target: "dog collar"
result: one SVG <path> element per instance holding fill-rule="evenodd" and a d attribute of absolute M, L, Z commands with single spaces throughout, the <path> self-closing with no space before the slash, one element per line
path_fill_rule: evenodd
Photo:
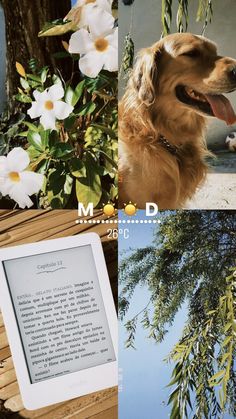
<path fill-rule="evenodd" d="M 163 148 L 164 148 L 173 155 L 176 156 L 178 153 L 178 148 L 169 142 L 163 135 L 159 135 L 158 140 L 158 141 Z"/>

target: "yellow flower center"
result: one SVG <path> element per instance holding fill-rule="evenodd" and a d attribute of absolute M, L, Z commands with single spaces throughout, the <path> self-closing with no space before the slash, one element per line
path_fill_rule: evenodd
<path fill-rule="evenodd" d="M 97 51 L 102 52 L 106 50 L 108 46 L 109 45 L 107 40 L 103 38 L 98 38 L 95 42 L 95 49 L 96 47 Z"/>
<path fill-rule="evenodd" d="M 97 1 L 95 0 L 85 0 L 85 4 L 94 3 Z"/>
<path fill-rule="evenodd" d="M 54 105 L 52 101 L 46 101 L 44 105 L 45 107 L 45 109 L 50 110 L 52 110 L 54 107 Z"/>
<path fill-rule="evenodd" d="M 11 181 L 14 182 L 19 182 L 20 180 L 20 176 L 18 172 L 10 172 L 8 175 Z"/>

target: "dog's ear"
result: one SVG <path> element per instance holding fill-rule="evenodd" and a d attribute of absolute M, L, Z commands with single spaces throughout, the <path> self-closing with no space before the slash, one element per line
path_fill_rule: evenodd
<path fill-rule="evenodd" d="M 141 50 L 137 58 L 133 73 L 133 81 L 135 89 L 138 91 L 138 96 L 141 101 L 148 106 L 154 103 L 155 99 L 158 80 L 158 64 L 161 54 L 161 50 L 154 50 L 151 48 L 148 48 Z"/>

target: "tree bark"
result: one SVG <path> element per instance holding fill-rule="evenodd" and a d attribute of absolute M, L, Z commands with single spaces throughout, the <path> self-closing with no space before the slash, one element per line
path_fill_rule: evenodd
<path fill-rule="evenodd" d="M 71 7 L 71 0 L 1 0 L 5 16 L 6 33 L 7 55 L 7 92 L 9 107 L 13 112 L 14 104 L 12 98 L 17 91 L 19 84 L 19 76 L 16 71 L 15 64 L 17 60 L 26 68 L 30 59 L 34 58 L 40 67 L 47 65 L 52 69 L 59 68 L 67 77 L 68 71 L 68 64 L 67 60 L 55 61 L 52 54 L 62 50 L 61 39 L 58 37 L 38 38 L 38 34 L 46 22 L 61 18 L 67 14 Z"/>

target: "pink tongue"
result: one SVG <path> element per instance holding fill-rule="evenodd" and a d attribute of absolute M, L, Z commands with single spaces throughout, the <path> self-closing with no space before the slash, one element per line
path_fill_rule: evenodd
<path fill-rule="evenodd" d="M 236 121 L 236 115 L 232 107 L 230 102 L 225 96 L 221 95 L 206 95 L 206 97 L 211 106 L 214 116 L 220 119 L 226 121 L 227 125 L 231 125 L 235 123 Z"/>

